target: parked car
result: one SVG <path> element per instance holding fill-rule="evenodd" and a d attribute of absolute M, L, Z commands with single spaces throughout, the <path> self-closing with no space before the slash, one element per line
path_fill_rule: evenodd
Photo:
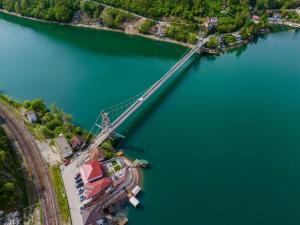
<path fill-rule="evenodd" d="M 85 200 L 85 196 L 83 195 L 82 194 L 79 198 L 80 202 L 81 201 Z"/>
<path fill-rule="evenodd" d="M 65 166 L 69 165 L 70 161 L 71 160 L 65 159 L 63 162 L 63 163 Z"/>
<path fill-rule="evenodd" d="M 74 180 L 76 180 L 80 177 L 80 173 L 76 173 L 74 177 Z"/>
<path fill-rule="evenodd" d="M 74 186 L 77 188 L 79 188 L 83 186 L 83 182 L 81 181 Z"/>
<path fill-rule="evenodd" d="M 76 180 L 75 179 L 75 183 L 77 183 L 82 182 L 82 178 L 81 177 Z"/>
<path fill-rule="evenodd" d="M 79 188 L 77 192 L 79 196 L 80 195 L 84 192 L 84 191 L 83 187 L 82 189 L 81 187 L 80 190 Z"/>

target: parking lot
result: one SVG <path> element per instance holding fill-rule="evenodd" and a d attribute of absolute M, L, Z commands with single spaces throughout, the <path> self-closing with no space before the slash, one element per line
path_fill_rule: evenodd
<path fill-rule="evenodd" d="M 76 166 L 77 162 L 76 160 L 72 162 L 67 166 L 62 166 L 62 176 L 64 183 L 68 201 L 69 205 L 72 222 L 73 225 L 83 225 L 83 222 L 82 217 L 80 211 L 80 207 L 81 203 L 79 200 L 77 192 L 77 188 L 75 187 L 75 183 L 74 178 L 75 174 L 79 172 L 79 170 Z"/>

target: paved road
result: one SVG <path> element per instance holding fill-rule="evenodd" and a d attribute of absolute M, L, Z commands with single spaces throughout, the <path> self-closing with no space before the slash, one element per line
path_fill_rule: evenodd
<path fill-rule="evenodd" d="M 33 177 L 33 181 L 35 186 L 35 192 L 40 199 L 44 214 L 43 224 L 48 225 L 59 225 L 60 223 L 58 216 L 58 212 L 56 203 L 50 180 L 48 174 L 46 165 L 42 158 L 39 150 L 32 136 L 23 123 L 20 119 L 18 119 L 14 113 L 10 111 L 8 107 L 0 103 L 0 117 L 3 119 L 7 129 L 6 129 L 12 139 L 17 142 L 21 152 L 21 154 L 27 162 L 30 168 Z"/>

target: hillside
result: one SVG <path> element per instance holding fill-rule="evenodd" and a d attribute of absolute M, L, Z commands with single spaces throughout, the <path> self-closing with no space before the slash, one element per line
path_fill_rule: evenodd
<path fill-rule="evenodd" d="M 20 171 L 21 166 L 17 158 L 16 154 L 13 150 L 10 142 L 3 128 L 0 126 L 0 210 L 6 212 L 12 212 L 17 210 L 21 208 L 26 203 L 26 199 L 24 191 L 26 190 L 23 175 Z"/>

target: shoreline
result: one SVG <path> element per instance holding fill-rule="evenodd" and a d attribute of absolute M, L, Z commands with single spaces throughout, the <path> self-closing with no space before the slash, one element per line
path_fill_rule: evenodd
<path fill-rule="evenodd" d="M 120 30 L 107 27 L 103 26 L 90 25 L 82 24 L 83 23 L 73 24 L 72 22 L 68 23 L 59 22 L 55 21 L 39 19 L 22 15 L 17 13 L 7 11 L 7 10 L 0 9 L 0 14 L 2 13 L 4 14 L 13 16 L 37 22 L 52 24 L 57 24 L 57 25 L 74 27 L 79 28 L 85 28 L 90 29 L 103 31 L 107 31 L 121 33 L 132 36 L 137 36 L 145 38 L 152 40 L 168 43 L 180 45 L 180 46 L 188 48 L 193 48 L 195 45 L 190 44 L 181 42 L 167 38 L 160 38 L 154 35 L 147 35 L 139 33 L 133 33 L 127 32 Z"/>

